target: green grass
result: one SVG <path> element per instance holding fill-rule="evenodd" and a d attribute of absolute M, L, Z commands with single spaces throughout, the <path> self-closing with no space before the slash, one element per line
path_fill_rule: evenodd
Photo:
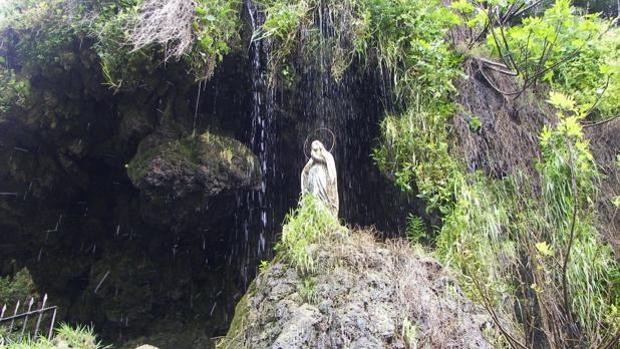
<path fill-rule="evenodd" d="M 299 271 L 305 274 L 313 273 L 317 270 L 316 251 L 316 244 L 325 236 L 332 233 L 347 229 L 340 225 L 338 218 L 331 214 L 322 202 L 311 195 L 304 195 L 300 201 L 299 207 L 287 215 L 282 230 L 282 237 L 280 242 L 276 246 L 276 251 L 282 255 L 289 263 Z"/>
<path fill-rule="evenodd" d="M 312 277 L 306 277 L 302 284 L 298 285 L 298 292 L 301 297 L 303 301 L 312 304 L 318 303 L 318 296 L 316 284 L 316 279 Z"/>
<path fill-rule="evenodd" d="M 4 349 L 56 349 L 60 347 L 64 348 L 87 349 L 103 349 L 112 348 L 109 346 L 104 346 L 97 339 L 93 327 L 77 325 L 75 328 L 67 324 L 62 324 L 57 328 L 55 330 L 55 336 L 51 341 L 46 338 L 42 337 L 35 339 L 31 339 L 29 338 L 20 342 L 9 342 L 0 347 Z M 61 344 L 65 344 L 65 346 L 61 346 Z"/>

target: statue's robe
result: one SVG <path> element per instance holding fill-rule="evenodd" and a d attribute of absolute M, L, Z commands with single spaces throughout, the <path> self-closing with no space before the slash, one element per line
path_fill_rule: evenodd
<path fill-rule="evenodd" d="M 336 172 L 333 158 L 328 152 L 327 161 L 318 161 L 315 159 L 311 159 L 303 169 L 301 179 L 301 184 L 302 194 L 308 193 L 312 194 L 325 204 L 332 214 L 336 216 L 338 215 L 339 203 Z"/>

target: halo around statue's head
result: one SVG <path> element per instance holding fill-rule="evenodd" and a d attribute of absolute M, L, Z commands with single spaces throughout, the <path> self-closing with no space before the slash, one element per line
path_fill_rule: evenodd
<path fill-rule="evenodd" d="M 307 151 L 308 151 L 308 141 L 311 139 L 315 140 L 316 139 L 317 139 L 322 142 L 325 147 L 324 139 L 320 139 L 319 137 L 316 137 L 320 131 L 327 131 L 331 136 L 332 140 L 331 145 L 330 147 L 326 147 L 327 151 L 331 153 L 334 147 L 336 142 L 334 133 L 329 128 L 323 127 L 321 127 L 316 129 L 307 136 L 304 142 L 303 150 L 306 157 L 307 158 L 311 157 L 310 156 Z"/>

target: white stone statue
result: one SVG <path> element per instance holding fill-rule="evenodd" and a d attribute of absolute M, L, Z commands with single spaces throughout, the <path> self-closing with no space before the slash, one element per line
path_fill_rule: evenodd
<path fill-rule="evenodd" d="M 336 168 L 334 159 L 330 152 L 326 150 L 323 144 L 319 140 L 314 140 L 311 145 L 311 157 L 303 169 L 301 175 L 301 188 L 302 194 L 310 193 L 322 201 L 334 216 L 338 216 L 339 204 Z"/>

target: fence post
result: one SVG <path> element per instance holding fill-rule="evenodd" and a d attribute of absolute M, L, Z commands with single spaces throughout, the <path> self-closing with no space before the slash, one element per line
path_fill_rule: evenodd
<path fill-rule="evenodd" d="M 34 304 L 34 297 L 31 297 L 28 307 L 27 313 L 23 322 L 22 329 L 19 338 L 20 342 L 21 341 L 24 335 L 26 327 L 27 327 L 27 323 L 29 315 L 30 311 L 31 312 L 33 304 Z"/>
<path fill-rule="evenodd" d="M 12 314 L 7 314 L 7 305 L 5 304 L 0 310 L 0 326 L 4 326 L 4 330 L 13 339 L 19 343 L 23 340 L 28 326 L 31 315 L 38 315 L 33 336 L 35 339 L 40 336 L 42 338 L 52 339 L 54 332 L 54 327 L 58 309 L 57 305 L 46 307 L 48 296 L 45 294 L 40 305 L 36 305 L 34 297 L 30 298 L 27 310 L 25 310 L 25 302 L 17 301 L 15 308 Z M 7 340 L 6 336 L 0 336 L 0 347 L 1 349 Z M 50 320 L 49 327 L 43 328 L 48 325 L 42 324 L 48 319 Z M 48 334 L 45 333 L 45 329 L 48 329 Z M 20 326 L 19 321 L 23 321 Z M 20 310 L 22 306 L 24 310 Z"/>
<path fill-rule="evenodd" d="M 50 325 L 48 335 L 48 340 L 51 340 L 53 335 L 53 329 L 56 315 L 57 311 L 57 310 L 56 306 L 53 310 L 52 318 L 50 322 Z"/>
<path fill-rule="evenodd" d="M 2 320 L 5 312 L 6 310 L 6 304 L 4 304 L 0 312 L 0 320 Z M 4 343 L 5 341 L 3 336 L 0 336 L 0 346 L 4 345 L 6 343 Z"/>
<path fill-rule="evenodd" d="M 34 338 L 36 339 L 40 326 L 43 314 L 44 313 L 43 310 L 45 307 L 45 306 L 47 299 L 47 294 L 45 294 L 41 305 L 38 318 L 36 324 L 34 334 Z"/>
<path fill-rule="evenodd" d="M 18 300 L 15 307 L 13 315 L 13 319 L 12 319 L 9 327 L 9 331 L 7 332 L 11 333 L 12 332 L 15 320 L 15 316 L 17 315 L 18 310 L 20 306 L 20 301 Z"/>

